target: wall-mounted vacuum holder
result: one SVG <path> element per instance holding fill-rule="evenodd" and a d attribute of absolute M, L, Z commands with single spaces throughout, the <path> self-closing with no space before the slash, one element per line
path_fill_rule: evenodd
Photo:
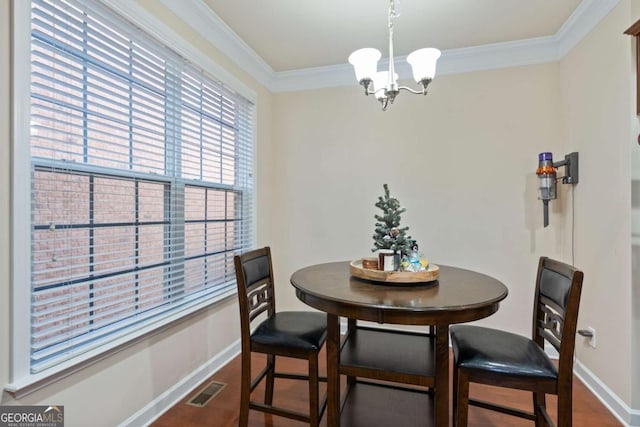
<path fill-rule="evenodd" d="M 548 208 L 549 200 L 557 199 L 557 168 L 564 166 L 564 176 L 560 177 L 563 184 L 578 184 L 578 153 L 575 152 L 565 155 L 564 160 L 554 163 L 552 153 L 548 152 L 539 153 L 539 164 L 535 174 L 540 178 L 539 199 L 543 201 L 543 211 L 544 227 L 547 227 L 549 223 L 548 212 Z"/>

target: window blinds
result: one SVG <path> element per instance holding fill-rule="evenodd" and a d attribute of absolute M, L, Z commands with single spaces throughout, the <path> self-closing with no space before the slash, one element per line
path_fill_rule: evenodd
<path fill-rule="evenodd" d="M 211 300 L 235 288 L 233 255 L 249 248 L 253 241 L 253 105 L 96 1 L 32 0 L 31 77 L 32 241 L 31 370 L 35 373 L 99 347 L 205 299 Z"/>

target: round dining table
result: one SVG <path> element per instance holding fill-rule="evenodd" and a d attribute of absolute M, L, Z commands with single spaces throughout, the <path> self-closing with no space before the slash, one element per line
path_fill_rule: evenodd
<path fill-rule="evenodd" d="M 332 427 L 342 424 L 351 426 L 394 425 L 435 425 L 441 427 L 449 427 L 449 325 L 481 319 L 496 312 L 508 293 L 507 287 L 497 279 L 482 273 L 458 267 L 440 265 L 438 280 L 421 283 L 389 283 L 366 280 L 351 275 L 349 261 L 309 265 L 293 273 L 290 280 L 300 301 L 327 314 L 327 426 Z M 430 325 L 429 333 L 399 330 L 395 328 L 374 328 L 358 326 L 358 320 L 397 325 Z M 424 386 L 431 405 L 422 404 L 422 397 L 414 398 L 416 386 Z M 349 319 L 345 339 L 340 339 L 340 316 Z M 340 375 L 347 375 L 347 386 L 341 403 L 340 395 Z M 407 388 L 389 387 L 387 383 L 409 384 Z M 361 378 L 375 380 L 357 387 Z M 363 401 L 362 410 L 356 409 Z"/>

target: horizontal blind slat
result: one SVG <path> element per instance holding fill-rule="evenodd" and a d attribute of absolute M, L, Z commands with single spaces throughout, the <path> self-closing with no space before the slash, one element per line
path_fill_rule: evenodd
<path fill-rule="evenodd" d="M 32 68 L 32 234 L 32 369 L 35 373 L 100 346 L 201 299 L 213 299 L 234 288 L 233 255 L 249 249 L 253 241 L 252 219 L 253 105 L 113 13 L 101 3 L 93 0 L 33 0 L 31 64 Z"/>

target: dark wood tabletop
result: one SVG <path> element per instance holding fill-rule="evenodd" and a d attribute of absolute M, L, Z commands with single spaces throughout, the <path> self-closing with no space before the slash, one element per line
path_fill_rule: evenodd
<path fill-rule="evenodd" d="M 449 325 L 481 319 L 495 313 L 508 293 L 506 286 L 498 280 L 482 273 L 460 268 L 440 265 L 438 281 L 413 284 L 396 284 L 369 281 L 351 276 L 348 260 L 309 266 L 297 271 L 290 277 L 298 298 L 307 305 L 327 313 L 327 426 L 332 427 L 343 425 L 368 427 L 393 425 L 414 426 L 435 425 L 441 427 L 449 427 Z M 407 384 L 421 385 L 434 389 L 431 405 L 425 405 L 422 397 L 415 398 L 412 389 L 394 397 L 390 389 L 382 390 L 357 379 L 362 377 Z M 428 335 L 394 332 L 357 327 L 356 320 L 409 325 L 433 325 Z M 348 387 L 343 405 L 340 404 L 340 375 L 346 375 Z M 339 317 L 349 318 L 347 334 L 341 344 Z M 406 409 L 391 412 L 387 403 L 394 398 L 396 403 L 409 405 Z"/>
<path fill-rule="evenodd" d="M 505 285 L 496 279 L 481 273 L 456 267 L 439 265 L 439 279 L 431 283 L 403 285 L 374 282 L 350 276 L 349 261 L 314 265 L 300 269 L 291 276 L 291 283 L 296 289 L 297 297 L 303 302 L 312 307 L 331 314 L 382 323 L 391 323 L 413 325 L 433 325 L 441 323 L 449 324 L 476 320 L 485 317 L 497 311 L 500 301 L 507 297 L 508 291 Z"/>

